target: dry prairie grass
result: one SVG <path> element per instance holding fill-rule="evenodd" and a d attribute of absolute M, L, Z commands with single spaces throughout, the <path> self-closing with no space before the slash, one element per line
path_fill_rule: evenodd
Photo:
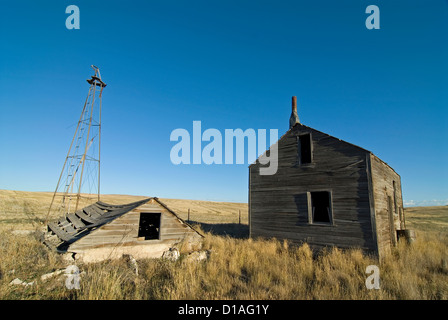
<path fill-rule="evenodd" d="M 46 207 L 33 195 L 14 193 L 17 198 L 6 200 L 7 195 L 1 190 L 0 218 L 5 226 L 1 231 L 0 246 L 0 299 L 225 299 L 448 299 L 448 235 L 445 224 L 448 213 L 448 207 L 407 209 L 407 223 L 417 230 L 417 241 L 411 246 L 401 243 L 381 262 L 357 249 L 344 250 L 329 248 L 315 255 L 306 244 L 298 247 L 273 239 L 250 239 L 221 236 L 206 231 L 203 248 L 211 252 L 209 259 L 201 262 L 191 262 L 183 256 L 175 262 L 161 259 L 144 259 L 138 261 L 138 276 L 134 271 L 133 266 L 123 259 L 92 264 L 77 264 L 82 272 L 79 290 L 68 290 L 64 285 L 65 275 L 60 275 L 44 282 L 40 280 L 39 275 L 67 267 L 67 263 L 62 260 L 61 256 L 47 250 L 35 235 L 22 236 L 13 234 L 11 230 L 31 225 L 23 215 L 16 224 L 11 214 L 3 213 L 2 208 L 14 205 L 15 211 L 20 212 L 20 205 L 28 205 L 31 211 Z M 365 285 L 367 265 L 379 265 L 381 284 L 380 290 L 368 290 Z M 226 204 L 211 203 L 208 210 L 206 202 L 198 202 L 203 213 L 221 206 L 220 214 L 228 219 L 235 216 L 233 206 L 228 205 L 229 211 L 225 212 Z M 35 283 L 31 286 L 8 285 L 15 278 Z M 213 220 L 204 213 L 203 221 L 209 226 Z M 176 200 L 178 207 L 182 210 L 182 200 Z M 198 208 L 197 220 L 201 222 Z M 433 217 L 430 210 L 437 210 Z M 39 218 L 41 213 L 33 211 Z"/>

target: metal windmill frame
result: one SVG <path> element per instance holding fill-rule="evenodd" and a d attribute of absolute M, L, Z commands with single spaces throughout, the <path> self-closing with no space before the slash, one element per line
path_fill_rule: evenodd
<path fill-rule="evenodd" d="M 102 80 L 99 68 L 93 65 L 94 75 L 86 81 L 90 84 L 88 95 L 86 99 L 72 140 L 54 193 L 52 199 L 47 215 L 45 225 L 52 211 L 57 211 L 58 215 L 77 211 L 82 197 L 91 200 L 100 201 L 100 173 L 101 127 L 102 92 L 106 85 Z M 96 180 L 97 188 L 93 197 L 91 192 L 89 195 L 82 193 L 83 185 L 86 181 L 86 171 L 89 171 L 90 182 L 94 185 Z M 86 169 L 86 163 L 97 163 L 97 169 L 95 173 Z M 59 204 L 54 201 L 59 197 L 60 199 Z M 73 206 L 73 200 L 75 200 L 74 209 Z M 99 153 L 96 155 L 96 148 Z"/>

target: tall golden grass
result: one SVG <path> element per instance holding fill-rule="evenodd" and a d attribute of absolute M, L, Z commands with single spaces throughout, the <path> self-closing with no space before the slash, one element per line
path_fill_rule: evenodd
<path fill-rule="evenodd" d="M 68 289 L 65 285 L 66 276 L 62 274 L 45 281 L 40 280 L 41 275 L 67 267 L 68 263 L 59 255 L 50 251 L 40 242 L 38 234 L 20 235 L 13 234 L 15 224 L 9 221 L 9 228 L 2 228 L 0 240 L 0 299 L 216 299 L 448 299 L 448 234 L 446 230 L 448 211 L 446 207 L 438 207 L 434 215 L 420 221 L 417 217 L 426 215 L 433 209 L 412 209 L 407 216 L 408 222 L 417 232 L 417 239 L 411 246 L 402 241 L 380 262 L 356 248 L 345 250 L 330 247 L 315 255 L 306 243 L 299 247 L 274 239 L 258 239 L 234 238 L 205 232 L 203 249 L 210 252 L 209 259 L 198 262 L 190 261 L 184 253 L 178 261 L 162 259 L 138 259 L 138 274 L 126 258 L 91 264 L 76 263 L 81 272 L 80 289 Z M 370 265 L 378 265 L 380 272 L 380 289 L 367 289 L 365 283 L 367 276 L 366 267 Z M 15 278 L 34 283 L 28 286 L 9 284 Z M 17 225 L 23 226 L 20 221 Z"/>

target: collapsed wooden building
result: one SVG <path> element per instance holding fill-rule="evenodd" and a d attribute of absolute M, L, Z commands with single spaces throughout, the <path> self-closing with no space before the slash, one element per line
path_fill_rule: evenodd
<path fill-rule="evenodd" d="M 124 205 L 112 205 L 99 201 L 82 209 L 59 218 L 53 222 L 48 223 L 45 244 L 61 253 L 69 253 L 76 254 L 76 258 L 88 262 L 99 261 L 111 258 L 118 258 L 126 254 L 131 255 L 135 258 L 159 258 L 167 251 L 174 247 L 182 247 L 184 251 L 189 251 L 199 246 L 203 236 L 194 229 L 158 199 L 154 197 Z"/>
<path fill-rule="evenodd" d="M 389 165 L 367 150 L 307 126 L 300 123 L 297 113 L 296 97 L 293 97 L 290 128 L 271 149 L 276 148 L 278 155 L 277 172 L 272 175 L 261 175 L 259 169 L 265 165 L 260 163 L 260 158 L 249 167 L 249 225 L 251 237 L 274 237 L 278 239 L 287 239 L 294 243 L 307 242 L 312 248 L 321 248 L 327 246 L 346 248 L 357 247 L 374 253 L 381 258 L 392 246 L 396 245 L 399 236 L 405 234 L 405 221 L 400 177 Z"/>

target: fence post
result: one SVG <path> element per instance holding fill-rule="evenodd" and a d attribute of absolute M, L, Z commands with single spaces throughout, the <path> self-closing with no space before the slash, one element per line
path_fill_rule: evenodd
<path fill-rule="evenodd" d="M 239 210 L 239 224 L 241 224 L 241 210 Z"/>
<path fill-rule="evenodd" d="M 188 210 L 188 219 L 187 220 L 189 224 L 190 222 L 190 207 Z"/>

